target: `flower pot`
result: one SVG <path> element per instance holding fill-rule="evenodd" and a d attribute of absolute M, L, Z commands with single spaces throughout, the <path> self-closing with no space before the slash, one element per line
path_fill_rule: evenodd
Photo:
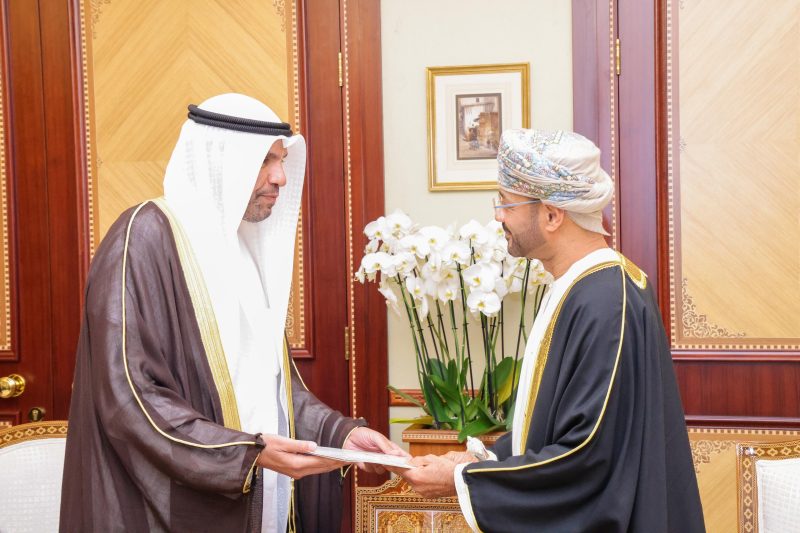
<path fill-rule="evenodd" d="M 436 429 L 418 424 L 413 424 L 402 432 L 402 440 L 409 444 L 409 453 L 413 456 L 432 454 L 437 455 L 442 455 L 450 451 L 465 451 L 466 443 L 458 443 L 458 431 L 454 430 Z M 488 448 L 506 432 L 498 431 L 478 437 L 484 444 Z"/>

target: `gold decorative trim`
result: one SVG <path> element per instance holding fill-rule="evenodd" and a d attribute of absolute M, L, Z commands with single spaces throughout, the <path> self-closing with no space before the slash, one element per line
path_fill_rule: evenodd
<path fill-rule="evenodd" d="M 290 356 L 290 350 L 286 336 L 284 336 L 283 351 L 284 382 L 287 396 L 287 415 L 289 430 L 289 436 L 292 440 L 296 437 L 293 401 L 292 381 L 291 376 L 293 367 L 304 387 L 308 390 L 294 363 L 294 361 Z M 289 533 L 296 533 L 297 529 L 296 522 L 296 515 L 294 491 L 295 491 L 295 480 L 290 478 L 290 504 L 288 529 Z"/>
<path fill-rule="evenodd" d="M 734 333 L 709 321 L 708 316 L 699 312 L 688 290 L 688 279 L 684 278 L 682 281 L 682 337 L 687 338 L 737 338 L 746 337 L 745 333 Z"/>
<path fill-rule="evenodd" d="M 740 530 L 748 533 L 758 531 L 758 486 L 756 468 L 756 462 L 762 460 L 779 460 L 800 458 L 800 440 L 771 443 L 738 443 L 736 447 L 737 451 L 737 481 L 739 485 L 739 522 Z"/>
<path fill-rule="evenodd" d="M 414 442 L 420 442 L 441 441 L 459 445 L 458 437 L 459 432 L 455 430 L 438 430 L 425 428 L 420 424 L 414 424 L 402 432 L 402 440 L 409 443 Z M 482 435 L 477 438 L 486 444 L 494 444 L 506 432 L 498 432 Z"/>
<path fill-rule="evenodd" d="M 676 275 L 675 268 L 675 231 L 674 172 L 674 158 L 673 141 L 674 137 L 673 124 L 674 103 L 673 94 L 674 87 L 673 66 L 673 20 L 674 0 L 670 0 L 666 10 L 666 65 L 667 131 L 667 190 L 669 263 L 671 344 L 675 349 L 678 336 L 677 321 L 676 287 L 675 280 Z"/>
<path fill-rule="evenodd" d="M 490 64 L 438 67 L 426 67 L 427 87 L 427 95 L 428 172 L 429 184 L 428 190 L 432 192 L 460 190 L 497 190 L 497 180 L 478 182 L 448 182 L 444 184 L 437 183 L 436 158 L 436 134 L 435 109 L 435 78 L 439 76 L 502 73 L 517 73 L 521 74 L 522 90 L 522 128 L 530 128 L 530 63 L 515 63 L 511 64 Z"/>
<path fill-rule="evenodd" d="M 347 182 L 347 260 L 348 323 L 349 333 L 347 341 L 351 345 L 344 348 L 350 350 L 350 371 L 351 411 L 350 416 L 358 419 L 358 384 L 356 368 L 356 363 L 358 356 L 356 349 L 356 320 L 355 311 L 356 305 L 354 251 L 355 241 L 353 223 L 353 175 L 352 152 L 350 137 L 350 47 L 348 9 L 348 0 L 342 0 L 342 22 L 344 47 L 343 60 L 344 73 L 343 77 L 344 107 L 345 155 L 346 167 L 345 178 Z M 358 490 L 358 469 L 353 469 L 353 488 Z"/>
<path fill-rule="evenodd" d="M 356 348 L 355 309 L 354 237 L 352 189 L 351 124 L 350 119 L 349 42 L 348 0 L 342 0 L 343 54 L 343 63 L 344 73 L 343 77 L 345 136 L 346 183 L 347 199 L 347 226 L 346 230 L 347 240 L 347 270 L 349 335 L 348 335 L 350 359 L 351 415 L 354 418 L 358 417 L 357 390 L 357 374 L 356 368 L 357 355 Z M 354 488 L 358 491 L 358 470 L 354 469 Z"/>
<path fill-rule="evenodd" d="M 225 426 L 232 429 L 241 430 L 240 419 L 235 394 L 210 297 L 207 290 L 203 276 L 195 256 L 190 242 L 182 226 L 163 198 L 158 198 L 151 201 L 168 217 L 178 252 L 183 273 L 187 284 L 206 355 L 220 401 Z"/>
<path fill-rule="evenodd" d="M 647 285 L 647 276 L 638 266 L 621 254 L 619 254 L 623 266 L 626 272 L 631 279 L 640 289 L 644 290 Z"/>
<path fill-rule="evenodd" d="M 91 99 L 91 73 L 89 67 L 89 60 L 87 32 L 87 16 L 85 4 L 85 0 L 79 0 L 79 16 L 81 56 L 81 76 L 83 103 L 83 134 L 85 145 L 85 157 L 87 189 L 88 232 L 89 246 L 89 259 L 92 259 L 96 251 L 95 204 L 94 200 L 95 184 L 93 153 Z M 90 9 L 90 13 L 94 9 L 93 5 Z M 108 4 L 111 0 L 105 0 Z M 96 23 L 93 18 L 92 24 Z"/>
<path fill-rule="evenodd" d="M 13 342 L 11 325 L 12 321 L 11 296 L 9 220 L 8 197 L 8 179 L 6 162 L 5 107 L 5 71 L 0 73 L 0 228 L 2 239 L 2 261 L 3 287 L 2 316 L 3 328 L 0 334 L 0 351 L 11 351 Z"/>
<path fill-rule="evenodd" d="M 432 499 L 424 498 L 416 493 L 402 478 L 397 477 L 377 487 L 357 487 L 356 494 L 355 533 L 370 533 L 378 530 L 378 511 L 406 511 L 422 513 L 451 512 L 462 516 L 457 496 Z"/>
<path fill-rule="evenodd" d="M 608 391 L 609 395 L 615 374 L 624 336 L 626 297 L 625 271 L 620 262 L 612 261 L 599 264 L 587 270 L 576 278 L 569 286 L 561 298 L 548 325 L 538 352 L 532 380 L 532 384 L 525 410 L 524 424 L 521 430 L 520 448 L 517 453 L 523 454 L 527 440 L 533 413 L 538 396 L 539 389 L 547 361 L 553 334 L 563 305 L 572 289 L 578 282 L 590 275 L 602 270 L 616 266 L 621 267 L 623 287 L 622 328 L 617 357 Z M 602 412 L 597 423 L 603 418 Z M 594 430 L 587 441 L 594 435 Z M 584 443 L 575 449 L 583 447 Z M 603 411 L 606 409 L 604 404 Z"/>
<path fill-rule="evenodd" d="M 102 11 L 103 5 L 110 5 L 112 0 L 91 0 L 91 24 L 93 40 L 97 38 L 96 26 L 99 21 Z"/>
<path fill-rule="evenodd" d="M 140 210 L 151 201 L 145 201 L 137 207 L 131 216 L 127 226 L 123 250 L 123 255 L 121 273 L 121 303 L 122 313 L 121 320 L 122 352 L 123 364 L 127 381 L 133 396 L 142 412 L 155 431 L 168 440 L 191 447 L 207 449 L 214 449 L 233 446 L 244 445 L 254 446 L 258 444 L 254 441 L 248 441 L 230 442 L 218 444 L 198 444 L 174 437 L 162 430 L 153 420 L 149 413 L 145 408 L 131 378 L 127 355 L 127 275 L 127 264 L 130 235 L 133 223 Z"/>
<path fill-rule="evenodd" d="M 617 79 L 616 74 L 615 32 L 614 34 L 615 22 L 615 5 L 617 0 L 609 0 L 609 53 L 610 91 L 609 100 L 610 120 L 611 176 L 615 186 L 615 193 L 611 203 L 612 211 L 611 227 L 612 248 L 618 249 L 618 220 L 617 207 L 619 184 L 617 177 L 616 154 L 616 83 Z"/>
<path fill-rule="evenodd" d="M 44 421 L 17 425 L 4 429 L 0 429 L 0 449 L 18 444 L 24 442 L 43 439 L 56 438 L 66 438 L 67 434 L 68 425 L 67 421 Z"/>
<path fill-rule="evenodd" d="M 730 440 L 698 440 L 694 441 L 690 441 L 691 454 L 695 472 L 699 474 L 699 468 L 701 464 L 706 464 L 711 462 L 711 457 L 720 453 L 734 446 L 735 442 Z"/>
<path fill-rule="evenodd" d="M 285 329 L 292 349 L 298 349 L 305 348 L 306 338 L 305 293 L 305 276 L 303 214 L 302 205 L 298 216 L 297 235 L 295 248 L 296 268 L 293 275 L 292 292 L 290 296 Z M 289 17 L 286 16 L 285 7 L 285 0 L 280 0 L 281 12 L 284 16 L 284 27 L 286 19 L 290 17 L 291 30 L 289 46 L 292 81 L 291 85 L 292 103 L 291 101 L 293 126 L 295 132 L 300 133 L 301 127 L 299 77 L 299 63 L 297 31 L 297 21 L 296 2 L 291 1 L 289 5 Z M 277 7 L 276 2 L 279 0 L 273 0 L 273 6 Z M 295 297 L 297 301 L 297 308 L 295 308 Z"/>
<path fill-rule="evenodd" d="M 281 31 L 285 33 L 285 0 L 273 0 L 272 3 L 273 7 L 278 15 L 281 17 Z"/>

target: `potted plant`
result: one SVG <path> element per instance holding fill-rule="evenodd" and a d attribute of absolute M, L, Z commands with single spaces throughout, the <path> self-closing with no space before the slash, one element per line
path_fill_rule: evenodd
<path fill-rule="evenodd" d="M 481 224 L 473 220 L 460 227 L 417 226 L 400 210 L 367 224 L 364 231 L 369 241 L 356 276 L 359 282 L 376 282 L 389 307 L 405 318 L 411 333 L 415 365 L 423 402 L 391 386 L 392 391 L 422 409 L 425 414 L 419 418 L 393 421 L 410 423 L 450 432 L 454 441 L 463 442 L 467 436 L 481 436 L 511 429 L 515 400 L 528 328 L 539 309 L 546 284 L 552 279 L 539 261 L 509 256 L 502 226 L 497 221 Z M 473 368 L 480 359 L 484 370 L 478 375 Z M 511 299 L 518 300 L 518 305 L 508 306 Z M 440 436 L 436 440 L 449 440 Z"/>

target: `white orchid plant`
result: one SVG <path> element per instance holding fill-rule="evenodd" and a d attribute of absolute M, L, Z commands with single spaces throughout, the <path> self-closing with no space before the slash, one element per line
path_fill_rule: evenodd
<path fill-rule="evenodd" d="M 461 227 L 418 226 L 401 210 L 368 223 L 364 231 L 369 241 L 356 276 L 359 282 L 376 282 L 389 307 L 407 318 L 412 335 L 418 378 L 424 401 L 420 401 L 391 386 L 391 390 L 424 410 L 426 414 L 416 419 L 396 420 L 391 422 L 418 422 L 438 428 L 459 430 L 459 440 L 493 431 L 510 429 L 521 365 L 528 325 L 538 312 L 545 286 L 552 280 L 539 261 L 509 256 L 502 226 L 496 220 L 484 225 L 473 220 Z M 505 317 L 505 300 L 513 295 L 520 298 L 519 316 Z M 477 349 L 486 367 L 476 389 L 473 369 L 473 358 Z M 516 329 L 516 342 L 507 347 L 505 334 L 506 322 Z"/>

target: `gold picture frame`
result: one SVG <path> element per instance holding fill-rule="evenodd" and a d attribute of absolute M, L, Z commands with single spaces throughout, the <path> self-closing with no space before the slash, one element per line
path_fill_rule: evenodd
<path fill-rule="evenodd" d="M 530 63 L 511 63 L 427 68 L 427 126 L 429 191 L 488 190 L 496 188 L 496 153 L 500 135 L 505 128 L 530 128 Z"/>

